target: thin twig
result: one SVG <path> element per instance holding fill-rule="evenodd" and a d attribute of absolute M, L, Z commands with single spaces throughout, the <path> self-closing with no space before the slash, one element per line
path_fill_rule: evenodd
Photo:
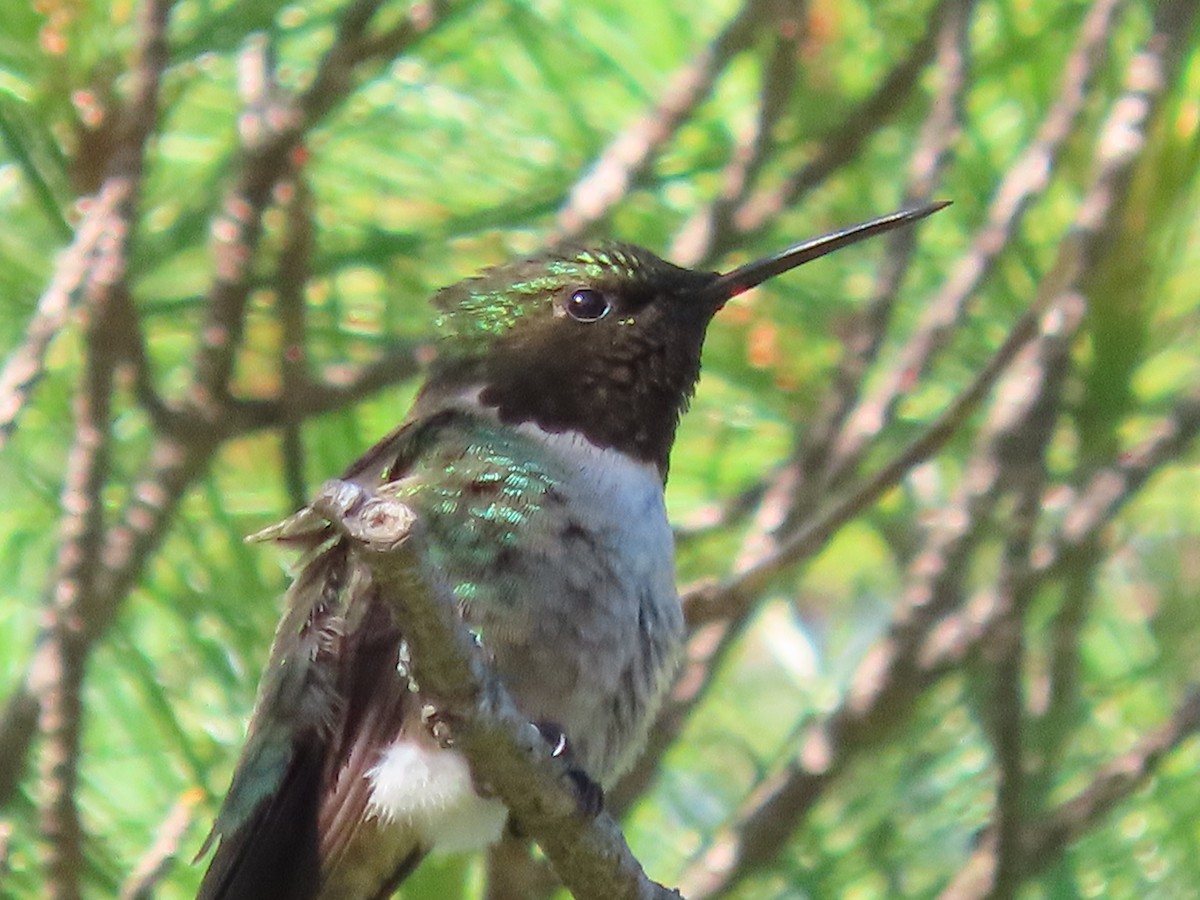
<path fill-rule="evenodd" d="M 95 575 L 79 639 L 86 648 L 109 627 L 121 603 L 139 578 L 151 556 L 165 537 L 167 525 L 184 494 L 210 462 L 217 445 L 180 444 L 172 438 L 161 438 L 152 450 L 149 474 L 134 485 L 127 505 L 118 521 L 108 528 L 101 554 L 102 567 Z M 54 645 L 45 632 L 40 635 L 25 674 L 10 698 L 0 723 L 0 804 L 6 803 L 17 788 L 28 752 L 36 731 L 40 685 L 46 681 L 42 673 L 53 670 L 57 663 Z"/>
<path fill-rule="evenodd" d="M 284 245 L 280 253 L 276 275 L 278 314 L 281 324 L 280 366 L 281 378 L 281 394 L 285 403 L 309 378 L 307 349 L 305 287 L 308 279 L 314 239 L 310 190 L 302 174 L 298 174 L 290 183 L 291 197 L 287 204 L 287 231 Z M 282 454 L 285 485 L 292 509 L 298 509 L 306 503 L 308 494 L 304 470 L 304 453 L 300 422 L 288 422 L 282 429 Z"/>
<path fill-rule="evenodd" d="M 100 265 L 112 260 L 110 244 L 132 228 L 132 212 L 143 166 L 146 144 L 157 122 L 157 98 L 162 73 L 168 62 L 164 23 L 171 0 L 155 0 L 147 3 L 129 97 L 120 114 L 116 144 L 106 179 L 95 197 L 87 202 L 85 215 L 70 246 L 58 260 L 50 285 L 40 298 L 22 345 L 11 355 L 0 375 L 0 450 L 16 428 L 17 419 L 44 373 L 45 355 L 52 340 L 64 328 Z M 110 278 L 115 285 L 121 278 Z"/>
<path fill-rule="evenodd" d="M 670 77 L 666 88 L 654 107 L 620 133 L 602 152 L 583 177 L 575 184 L 557 217 L 555 232 L 549 240 L 553 243 L 577 237 L 605 216 L 611 208 L 625 196 L 671 137 L 709 93 L 718 76 L 735 56 L 748 46 L 753 36 L 771 14 L 772 0 L 746 0 L 739 12 L 710 44 Z"/>
<path fill-rule="evenodd" d="M 812 508 L 818 495 L 828 490 L 828 479 L 824 472 L 830 450 L 861 394 L 865 377 L 877 358 L 885 336 L 898 293 L 916 246 L 916 231 L 901 228 L 887 236 L 885 254 L 868 303 L 846 341 L 843 354 L 813 423 L 806 429 L 799 461 L 801 491 L 783 527 L 789 529 Z M 935 67 L 940 83 L 913 151 L 903 207 L 931 202 L 945 170 L 953 158 L 954 145 L 962 132 L 965 94 L 969 79 L 969 28 L 975 0 L 964 0 L 947 6 L 941 30 L 936 36 Z"/>
<path fill-rule="evenodd" d="M 849 754 L 882 737 L 888 723 L 896 720 L 938 673 L 967 655 L 1009 612 L 992 590 L 961 617 L 969 627 L 948 627 L 953 618 L 937 622 L 961 593 L 962 568 L 979 528 L 988 517 L 1001 487 L 1001 462 L 1015 453 L 1025 459 L 1030 441 L 1012 434 L 1006 415 L 1019 415 L 1021 404 L 999 400 L 994 425 L 985 430 L 987 453 L 977 455 L 966 477 L 961 510 L 946 518 L 940 541 L 915 558 L 910 572 L 914 577 L 888 637 L 864 661 L 842 706 L 810 735 L 791 770 L 761 784 L 734 826 L 724 832 L 688 875 L 689 897 L 710 896 L 729 889 L 766 860 L 772 859 L 828 781 L 845 764 Z M 1114 102 L 1110 123 L 1121 126 L 1125 140 L 1108 143 L 1071 233 L 1065 239 L 1053 268 L 1043 280 L 1035 307 L 1049 309 L 1042 328 L 1048 336 L 1077 328 L 1080 305 L 1077 286 L 1104 245 L 1115 217 L 1112 210 L 1128 200 L 1128 176 L 1145 146 L 1133 136 L 1146 134 L 1156 106 L 1153 102 L 1134 104 Z M 1106 479 L 1087 527 L 1064 520 L 1061 534 L 1087 541 L 1102 518 L 1106 518 L 1171 450 L 1177 452 L 1195 435 L 1191 416 L 1198 412 L 1193 398 L 1180 404 L 1166 434 L 1147 449 L 1141 466 Z M 1023 592 L 1032 592 L 1035 580 L 1050 571 L 1048 559 L 1039 569 L 1037 548 L 1033 549 Z M 1033 409 L 1043 409 L 1039 434 L 1048 435 L 1055 407 L 1047 393 Z M 1156 58 L 1177 61 L 1178 57 L 1155 36 L 1149 43 Z M 1165 76 L 1148 81 L 1161 92 L 1172 80 Z M 1135 59 L 1132 69 L 1144 74 L 1146 59 Z M 1175 35 L 1189 31 L 1175 23 Z M 1137 81 L 1146 90 L 1144 76 Z"/>
<path fill-rule="evenodd" d="M 1133 794 L 1159 768 L 1165 757 L 1200 730 L 1200 690 L 1193 689 L 1166 725 L 1132 750 L 1101 767 L 1087 787 L 1046 815 L 1025 825 L 1020 836 L 1025 877 L 1033 877 L 1055 863 L 1080 837 L 1096 827 L 1111 810 Z M 990 829 L 981 836 L 975 851 L 939 896 L 941 900 L 980 900 L 994 896 L 997 839 L 994 829 Z"/>
<path fill-rule="evenodd" d="M 685 593 L 684 604 L 690 628 L 720 618 L 732 616 L 760 595 L 774 578 L 790 567 L 818 552 L 839 528 L 877 500 L 918 464 L 934 455 L 958 430 L 987 394 L 1021 349 L 1035 333 L 1039 309 L 1035 307 L 1027 311 L 1012 328 L 1004 342 L 972 382 L 922 434 L 871 477 L 827 510 L 819 514 L 780 544 L 777 550 L 753 566 L 723 583 L 701 585 Z"/>
<path fill-rule="evenodd" d="M 745 538 L 733 570 L 742 572 L 778 551 L 780 536 L 792 535 L 804 518 L 812 516 L 824 485 L 819 475 L 831 444 L 860 389 L 860 385 L 883 340 L 894 300 L 915 245 L 915 233 L 908 228 L 889 235 L 886 257 L 862 322 L 848 340 L 837 370 L 812 423 L 807 426 L 793 457 L 747 495 L 757 498 L 754 526 Z M 914 153 L 905 205 L 919 203 L 931 198 L 939 177 L 949 158 L 951 145 L 960 128 L 962 96 L 966 86 L 967 27 L 972 1 L 964 0 L 936 10 L 930 21 L 943 20 L 935 42 L 942 83 Z"/>
<path fill-rule="evenodd" d="M 1105 59 L 1113 23 L 1125 0 L 1096 0 L 1084 19 L 1075 46 L 1065 66 L 1060 93 L 1043 120 L 1033 141 L 1006 171 L 986 213 L 986 223 L 975 235 L 969 248 L 926 309 L 919 328 L 900 353 L 883 384 L 861 403 L 851 415 L 834 451 L 827 477 L 831 484 L 837 484 L 856 468 L 874 437 L 893 419 L 899 402 L 923 376 L 966 313 L 969 301 L 989 275 L 1000 254 L 1010 245 L 1032 200 L 1048 187 L 1057 161 L 1086 105 L 1090 85 Z"/>
<path fill-rule="evenodd" d="M 362 367 L 334 372 L 323 380 L 308 383 L 290 399 L 233 402 L 220 430 L 199 428 L 193 421 L 185 433 L 164 434 L 151 450 L 147 475 L 133 486 L 128 503 L 117 522 L 108 530 L 103 553 L 104 564 L 84 623 L 89 644 L 106 631 L 124 600 L 166 535 L 167 528 L 182 497 L 204 472 L 224 442 L 258 431 L 275 428 L 342 407 L 413 376 L 418 370 L 418 348 L 397 347 L 375 362 Z M 5 805 L 17 790 L 37 724 L 36 674 L 50 664 L 45 634 L 37 639 L 32 657 L 0 716 L 0 806 Z"/>
<path fill-rule="evenodd" d="M 112 311 L 127 301 L 125 280 L 147 137 L 156 123 L 160 80 L 167 63 L 166 30 L 170 2 L 149 2 L 142 8 L 133 90 L 121 115 L 119 136 L 98 206 L 108 212 L 81 277 L 82 297 L 87 326 L 84 374 L 74 401 L 74 439 L 66 461 L 58 554 L 50 604 L 50 621 L 42 667 L 34 673 L 35 695 L 39 702 L 38 727 L 46 742 L 42 763 L 40 816 L 45 852 L 46 883 L 49 896 L 69 900 L 80 896 L 83 865 L 83 835 L 76 800 L 83 709 L 81 694 L 87 645 L 85 623 L 100 568 L 104 526 L 102 491 L 108 477 L 113 388 L 121 341 L 114 327 L 124 323 L 124 317 Z"/>
<path fill-rule="evenodd" d="M 805 194 L 826 181 L 831 174 L 856 159 L 869 138 L 879 131 L 903 105 L 918 83 L 919 76 L 932 58 L 944 14 L 957 0 L 941 0 L 928 17 L 925 31 L 903 59 L 889 71 L 875 91 L 847 113 L 838 127 L 821 140 L 809 162 L 778 186 L 758 192 L 742 203 L 733 215 L 734 234 L 740 239 L 765 228 L 784 211 L 794 206 Z M 714 244 L 695 254 L 699 261 L 713 258 L 727 248 Z"/>
<path fill-rule="evenodd" d="M 409 343 L 397 342 L 377 359 L 360 366 L 334 365 L 326 368 L 321 378 L 298 382 L 293 386 L 291 395 L 249 399 L 229 399 L 225 405 L 225 417 L 215 433 L 226 439 L 300 422 L 307 418 L 347 406 L 380 390 L 411 378 L 421 371 L 421 362 L 427 356 L 428 344 L 423 342 Z"/>
<path fill-rule="evenodd" d="M 734 211 L 753 187 L 761 169 L 777 148 L 771 134 L 788 107 L 796 87 L 798 75 L 797 66 L 798 48 L 803 36 L 805 10 L 799 3 L 795 10 L 780 13 L 770 56 L 763 66 L 757 118 L 752 129 L 738 141 L 722 175 L 722 184 L 717 198 L 691 215 L 673 239 L 668 257 L 683 266 L 696 267 L 713 247 L 726 245 Z"/>
<path fill-rule="evenodd" d="M 323 380 L 307 383 L 294 397 L 257 401 L 229 400 L 214 410 L 214 419 L 176 412 L 150 451 L 147 476 L 135 483 L 124 511 L 105 536 L 102 562 L 83 622 L 85 644 L 89 646 L 107 627 L 164 537 L 177 505 L 196 479 L 205 471 L 222 442 L 247 433 L 293 422 L 339 407 L 410 376 L 417 370 L 415 348 L 400 346 L 362 368 L 330 371 Z M 0 722 L 0 805 L 7 803 L 17 789 L 36 729 L 40 674 L 54 668 L 52 647 L 45 633 L 40 634 L 25 673 L 9 698 Z M 333 90 L 337 84 L 347 91 L 353 79 L 347 67 L 354 58 L 379 59 L 361 52 L 331 49 L 330 54 L 341 57 L 322 66 L 320 75 L 296 104 L 310 124 L 345 94 Z M 244 161 L 242 183 L 267 191 L 286 169 L 271 171 L 268 157 L 281 159 L 303 132 L 303 123 L 287 122 Z M 242 288 L 222 279 L 249 272 L 248 263 L 218 255 L 218 265 L 223 259 L 233 265 L 219 274 L 212 293 L 229 299 Z M 364 15 L 368 18 L 377 4 L 360 2 L 352 8 L 339 35 L 359 35 Z M 441 20 L 429 19 L 428 11 L 439 6 L 414 9 L 411 14 L 420 26 L 404 32 L 415 39 Z M 410 44 L 398 39 L 399 31 L 387 46 L 398 53 Z M 102 192 L 100 200 L 106 210 L 113 205 Z M 211 373 L 218 361 L 209 359 L 207 370 Z M 63 260 L 81 265 L 70 254 Z"/>
<path fill-rule="evenodd" d="M 0 374 L 0 450 L 4 447 L 16 428 L 19 416 L 45 372 L 45 358 L 49 345 L 65 326 L 83 294 L 95 263 L 97 245 L 105 237 L 116 208 L 125 202 L 124 194 L 110 188 L 101 191 L 88 205 L 87 212 L 77 230 L 71 246 L 59 257 L 51 283 L 38 301 L 34 315 L 27 327 L 24 341 L 10 356 Z"/>
<path fill-rule="evenodd" d="M 819 552 L 836 532 L 895 485 L 916 465 L 935 454 L 960 428 L 1035 331 L 1038 309 L 1030 309 L 1011 330 L 1007 339 L 973 382 L 925 432 L 870 479 L 833 506 L 795 529 L 785 541 L 772 546 L 767 553 L 748 556 L 737 574 L 722 583 L 704 583 L 683 593 L 684 608 L 693 637 L 685 657 L 684 674 L 660 713 L 647 750 L 618 789 L 619 808 L 625 808 L 649 783 L 665 751 L 705 694 L 720 660 L 728 650 L 755 601 L 778 574 Z"/>
<path fill-rule="evenodd" d="M 158 886 L 170 872 L 177 860 L 181 844 L 194 821 L 196 810 L 204 798 L 204 792 L 198 788 L 193 788 L 184 793 L 173 806 L 157 829 L 154 842 L 141 857 L 121 888 L 119 896 L 121 900 L 151 900 Z"/>
<path fill-rule="evenodd" d="M 1101 767 L 1089 785 L 1076 796 L 1060 805 L 1040 823 L 1028 828 L 1024 856 L 1033 872 L 1040 871 L 1057 859 L 1084 834 L 1093 828 L 1108 812 L 1134 793 L 1157 768 L 1165 756 L 1200 730 L 1200 690 L 1192 688 L 1169 723 L 1141 743 L 1132 751 Z"/>
<path fill-rule="evenodd" d="M 277 182 L 289 171 L 288 159 L 309 129 L 355 88 L 357 63 L 378 58 L 363 47 L 376 47 L 366 29 L 383 0 L 355 0 L 342 15 L 334 41 L 321 60 L 311 85 L 291 102 L 279 104 L 252 132 L 244 133 L 244 157 L 234 184 L 226 195 L 213 227 L 215 277 L 205 302 L 206 315 L 196 359 L 191 403 L 206 422 L 218 422 L 224 412 L 223 401 L 228 397 L 236 350 L 240 343 L 253 265 L 262 228 L 262 217 Z M 392 40 L 386 44 L 388 51 L 400 53 L 437 23 L 433 6 L 418 6 L 410 14 L 414 26 L 401 31 L 408 41 Z"/>
<path fill-rule="evenodd" d="M 957 501 L 945 514 L 910 567 L 903 596 L 887 636 L 865 655 L 839 708 L 809 729 L 792 764 L 758 786 L 735 818 L 735 823 L 719 833 L 706 852 L 689 868 L 682 882 L 686 895 L 695 899 L 722 895 L 775 856 L 831 780 L 861 751 L 886 739 L 923 691 L 946 670 L 917 662 L 925 638 L 943 612 L 954 607 L 961 595 L 968 560 L 1007 485 L 1007 467 L 1002 463 L 1024 425 L 1024 413 L 1039 409 L 1040 393 L 1021 393 L 1027 382 L 1010 371 L 1007 395 L 996 398 Z M 1053 307 L 1041 318 L 1042 338 L 1024 351 L 1024 358 L 1033 355 L 1045 340 L 1057 332 L 1061 318 Z"/>
<path fill-rule="evenodd" d="M 1030 549 L 1029 576 L 1035 588 L 1054 578 L 1070 577 L 1074 564 L 1093 551 L 1102 533 L 1154 475 L 1169 463 L 1179 459 L 1192 447 L 1200 433 L 1200 391 L 1181 399 L 1161 424 L 1156 435 L 1130 450 L 1119 452 L 1111 464 L 1101 469 L 1068 509 L 1060 526 L 1050 535 L 1034 543 Z M 989 587 L 977 593 L 956 612 L 943 617 L 926 635 L 916 662 L 922 669 L 935 670 L 959 664 L 983 641 L 987 640 L 998 602 L 993 589 Z"/>
<path fill-rule="evenodd" d="M 895 300 L 916 244 L 916 233 L 910 229 L 902 229 L 888 236 L 885 256 L 868 305 L 844 345 L 843 355 L 812 421 L 807 424 L 791 460 L 778 470 L 764 487 L 754 527 L 743 541 L 736 568 L 740 572 L 779 551 L 779 541 L 791 535 L 815 514 L 830 485 L 823 471 L 831 448 L 861 392 L 863 381 L 882 344 Z M 943 78 L 913 155 L 904 206 L 930 201 L 942 172 L 950 160 L 952 145 L 961 128 L 962 102 L 967 83 L 968 29 L 973 0 L 964 0 L 936 10 L 932 20 L 942 19 L 942 27 L 935 40 L 937 69 Z"/>
<path fill-rule="evenodd" d="M 996 620 L 984 652 L 993 669 L 989 722 L 998 775 L 996 803 L 997 857 L 996 898 L 1010 898 L 1017 892 L 1024 870 L 1020 834 L 1026 815 L 1023 670 L 1025 617 L 1037 583 L 1030 573 L 1030 550 L 1042 508 L 1042 496 L 1047 477 L 1045 455 L 1055 426 L 1064 385 L 1071 368 L 1070 350 L 1083 318 L 1085 305 L 1080 295 L 1067 292 L 1051 310 L 1041 338 L 1031 348 L 1024 363 L 1014 368 L 1012 383 L 1021 397 L 997 399 L 1017 422 L 994 443 L 1004 454 L 996 462 L 1007 471 L 1001 477 L 1016 494 L 996 583 Z"/>

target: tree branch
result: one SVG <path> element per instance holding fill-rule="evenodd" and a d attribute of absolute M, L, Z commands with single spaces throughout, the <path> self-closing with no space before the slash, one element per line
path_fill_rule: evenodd
<path fill-rule="evenodd" d="M 412 651 L 412 672 L 424 695 L 452 725 L 453 744 L 467 757 L 477 782 L 488 786 L 509 808 L 519 826 L 541 844 L 564 885 L 580 900 L 665 900 L 680 896 L 650 881 L 626 845 L 616 824 L 604 813 L 592 821 L 582 814 L 564 767 L 538 733 L 517 710 L 501 683 L 490 673 L 482 652 L 461 622 L 453 596 L 436 569 L 430 566 L 423 531 L 414 513 L 396 499 L 373 495 L 351 482 L 327 481 L 312 507 L 349 537 L 385 598 Z"/>
<path fill-rule="evenodd" d="M 568 198 L 557 217 L 555 232 L 549 240 L 553 243 L 577 237 L 605 216 L 612 207 L 624 197 L 694 108 L 706 98 L 720 73 L 736 55 L 746 48 L 762 23 L 770 17 L 773 0 L 745 0 L 744 5 L 712 43 L 673 75 L 656 105 L 611 141 L 587 172 L 570 191 Z"/>
<path fill-rule="evenodd" d="M 1017 321 L 1001 346 L 981 369 L 974 380 L 922 434 L 872 476 L 827 510 L 816 515 L 779 544 L 777 550 L 723 583 L 701 585 L 686 592 L 683 597 L 685 612 L 691 629 L 713 620 L 733 616 L 756 599 L 772 580 L 786 569 L 818 552 L 841 526 L 875 502 L 915 466 L 934 455 L 958 430 L 988 393 L 1022 348 L 1035 335 L 1040 306 L 1035 304 Z"/>
<path fill-rule="evenodd" d="M 884 77 L 875 91 L 845 115 L 840 126 L 822 140 L 811 160 L 777 187 L 757 192 L 740 205 L 733 215 L 734 233 L 743 238 L 768 226 L 780 213 L 796 204 L 802 197 L 836 171 L 855 159 L 865 144 L 901 107 L 918 82 L 918 77 L 928 64 L 936 46 L 936 38 L 947 10 L 956 5 L 960 0 L 941 0 L 928 17 L 925 31 L 903 59 Z M 717 245 L 704 248 L 696 254 L 697 261 L 711 259 L 724 248 Z"/>
<path fill-rule="evenodd" d="M 1075 124 L 1085 108 L 1090 85 L 1105 58 L 1113 24 L 1125 0 L 1096 0 L 1084 19 L 1075 46 L 1065 66 L 1060 93 L 1043 120 L 1034 139 L 1003 176 L 989 206 L 986 223 L 973 237 L 970 250 L 964 254 L 935 297 L 928 304 L 919 329 L 900 352 L 884 383 L 854 409 L 834 450 L 828 476 L 831 483 L 837 483 L 858 465 L 871 441 L 894 416 L 900 399 L 926 374 L 935 356 L 964 317 L 968 303 L 988 276 L 1003 250 L 1010 245 L 1032 200 L 1049 185 L 1055 162 L 1074 133 Z"/>
<path fill-rule="evenodd" d="M 42 667 L 34 672 L 34 687 L 39 706 L 38 727 L 47 740 L 42 761 L 40 810 L 49 896 L 71 900 L 81 895 L 80 878 L 83 868 L 83 835 L 76 800 L 83 709 L 81 694 L 87 648 L 85 619 L 97 584 L 104 530 L 102 491 L 108 477 L 113 385 L 122 342 L 116 327 L 125 324 L 127 266 L 146 141 L 156 122 L 159 85 L 167 61 L 166 30 L 170 2 L 149 2 L 143 7 L 133 91 L 121 117 L 120 134 L 98 205 L 106 213 L 80 282 L 87 324 L 84 374 L 74 402 L 75 429 L 62 490 L 60 539 Z"/>
<path fill-rule="evenodd" d="M 814 422 L 806 430 L 799 460 L 800 490 L 782 530 L 791 531 L 801 516 L 811 513 L 817 497 L 831 488 L 826 468 L 833 445 L 862 393 L 863 383 L 880 350 L 892 316 L 893 307 L 916 246 L 916 231 L 902 228 L 888 234 L 885 255 L 871 297 L 845 343 L 843 355 Z M 941 81 L 913 151 L 903 207 L 931 202 L 946 168 L 954 158 L 954 146 L 962 132 L 965 94 L 969 81 L 969 28 L 975 0 L 966 0 L 948 5 L 935 41 L 935 66 Z"/>
<path fill-rule="evenodd" d="M 22 344 L 9 358 L 0 374 L 0 450 L 4 447 L 16 428 L 18 417 L 44 373 L 45 355 L 52 340 L 65 327 L 75 307 L 97 279 L 110 285 L 118 285 L 123 278 L 124 251 L 117 248 L 128 244 L 133 226 L 136 199 L 144 163 L 146 144 L 156 125 L 160 80 L 168 62 L 165 26 L 171 0 L 150 0 L 145 4 L 129 98 L 120 114 L 114 153 L 108 161 L 108 174 L 98 193 L 84 204 L 86 211 L 70 246 L 57 261 L 52 281 L 40 298 Z M 117 272 L 105 271 L 113 264 L 120 266 Z"/>
<path fill-rule="evenodd" d="M 710 255 L 713 247 L 726 247 L 734 211 L 752 189 L 762 168 L 776 148 L 772 132 L 787 110 L 798 81 L 797 59 L 804 30 L 805 4 L 797 4 L 794 10 L 780 12 L 770 56 L 762 66 L 758 116 L 749 134 L 740 137 L 722 174 L 722 186 L 715 200 L 696 211 L 679 230 L 672 242 L 668 257 L 680 265 L 692 267 Z"/>
<path fill-rule="evenodd" d="M 1041 818 L 1025 824 L 1020 833 L 1022 856 L 1024 863 L 1023 877 L 1031 877 L 1053 865 L 1084 834 L 1096 827 L 1111 810 L 1130 796 L 1152 776 L 1167 755 L 1200 729 L 1200 691 L 1193 689 L 1168 723 L 1129 752 L 1114 759 L 1099 770 L 1085 789 Z M 980 900 L 994 896 L 997 865 L 997 835 L 993 827 L 982 834 L 975 852 L 939 896 L 941 900 Z"/>
<path fill-rule="evenodd" d="M 967 475 L 960 508 L 945 518 L 941 536 L 914 559 L 904 602 L 894 620 L 891 636 L 865 659 L 842 706 L 820 728 L 812 731 L 792 768 L 759 786 L 736 826 L 727 830 L 684 880 L 690 897 L 710 896 L 729 889 L 775 853 L 834 774 L 844 765 L 851 750 L 879 740 L 888 722 L 894 722 L 948 663 L 962 659 L 1011 614 L 1011 607 L 992 591 L 962 617 L 968 628 L 949 627 L 954 617 L 937 620 L 952 608 L 961 591 L 962 565 L 1003 484 L 1003 470 L 1046 442 L 1054 421 L 1055 398 L 1066 369 L 1061 363 L 1082 310 L 1078 286 L 1105 245 L 1114 207 L 1127 202 L 1128 175 L 1145 145 L 1131 137 L 1145 133 L 1156 103 L 1114 102 L 1108 127 L 1118 129 L 1126 139 L 1105 144 L 1112 151 L 1097 159 L 1096 172 L 1073 229 L 1063 243 L 1054 266 L 1044 279 L 1033 309 L 1044 309 L 1042 352 L 1049 354 L 1035 370 L 1042 380 L 1013 379 L 1018 398 L 998 398 L 985 438 Z M 1179 452 L 1195 433 L 1191 426 L 1196 403 L 1182 401 L 1165 434 L 1137 458 L 1161 463 L 1167 452 Z M 1144 462 L 1121 477 L 1103 479 L 1098 499 L 1086 508 L 1111 515 L 1130 492 L 1130 483 L 1143 484 L 1152 467 Z M 1050 556 L 1033 551 L 1019 596 L 1026 597 L 1050 569 Z M 1065 520 L 1061 535 L 1089 541 L 1102 516 L 1091 515 L 1083 529 L 1079 520 Z M 1163 90 L 1170 77 L 1145 78 L 1146 58 L 1132 64 L 1138 91 Z M 1152 59 L 1178 60 L 1174 44 L 1155 35 L 1148 41 Z M 1160 21 L 1172 21 L 1174 39 L 1189 31 L 1176 21 L 1177 8 L 1160 9 Z M 1035 440 L 1022 432 L 1032 426 Z"/>
<path fill-rule="evenodd" d="M 219 422 L 224 410 L 222 403 L 228 396 L 236 349 L 240 344 L 253 264 L 262 228 L 262 217 L 277 182 L 289 171 L 288 159 L 308 131 L 355 87 L 355 66 L 384 50 L 401 53 L 439 22 L 435 14 L 444 8 L 441 4 L 415 7 L 410 14 L 410 25 L 392 31 L 392 38 L 381 44 L 367 34 L 367 27 L 383 0 L 355 0 L 343 14 L 334 41 L 322 59 L 310 86 L 295 99 L 281 104 L 269 115 L 256 117 L 256 127 L 244 133 L 244 156 L 234 185 L 226 195 L 212 227 L 215 277 L 205 302 L 206 315 L 195 360 L 195 377 L 190 399 L 197 412 L 210 424 Z"/>
<path fill-rule="evenodd" d="M 157 829 L 154 842 L 140 858 L 120 889 L 119 900 L 152 900 L 158 886 L 171 870 L 177 860 L 181 844 L 194 820 L 197 807 L 203 799 L 203 792 L 196 787 L 184 793 L 174 805 Z"/>

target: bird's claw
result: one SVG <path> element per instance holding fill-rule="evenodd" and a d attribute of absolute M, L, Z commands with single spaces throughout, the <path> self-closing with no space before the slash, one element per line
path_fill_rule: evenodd
<path fill-rule="evenodd" d="M 557 724 L 550 722 L 535 722 L 534 726 L 544 740 L 551 748 L 551 757 L 556 758 L 562 757 L 570 750 L 565 732 Z"/>
<path fill-rule="evenodd" d="M 560 726 L 551 722 L 537 722 L 533 724 L 550 748 L 552 757 L 565 760 L 568 764 L 566 775 L 575 797 L 578 811 L 581 816 L 590 819 L 594 818 L 603 810 L 604 800 L 603 788 L 582 768 L 573 764 L 570 744 L 566 734 Z"/>
<path fill-rule="evenodd" d="M 455 745 L 454 731 L 457 723 L 453 714 L 444 711 L 429 703 L 425 703 L 421 710 L 421 723 L 438 744 L 441 749 L 450 749 Z"/>

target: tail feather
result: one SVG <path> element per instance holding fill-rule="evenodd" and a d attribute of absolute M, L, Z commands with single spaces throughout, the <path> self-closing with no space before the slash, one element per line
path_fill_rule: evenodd
<path fill-rule="evenodd" d="M 247 751 L 230 791 L 233 809 L 246 808 L 246 814 L 218 817 L 220 841 L 197 900 L 361 900 L 390 897 L 426 853 L 413 831 L 377 817 L 370 808 L 370 772 L 383 750 L 411 725 L 421 706 L 397 671 L 397 656 L 401 638 L 386 607 L 362 581 L 353 601 L 363 610 L 349 629 L 326 625 L 320 611 L 310 617 L 305 627 L 310 636 L 321 628 L 337 639 L 327 644 L 312 636 L 312 644 L 333 655 L 337 663 L 328 669 L 292 666 L 291 676 L 330 694 L 325 718 L 290 701 L 296 691 L 264 689 Z M 338 565 L 336 550 L 313 560 L 292 596 L 313 595 L 307 606 L 318 612 L 323 594 L 311 589 L 352 581 Z M 273 750 L 282 730 L 299 718 L 305 723 L 291 734 L 289 748 L 275 764 Z M 276 666 L 272 674 L 288 671 Z"/>
<path fill-rule="evenodd" d="M 316 897 L 320 882 L 317 817 L 320 801 L 321 775 L 325 764 L 323 743 L 313 738 L 298 743 L 286 775 L 278 790 L 264 801 L 251 819 L 229 836 L 222 837 L 197 895 L 197 900 L 311 900 Z"/>

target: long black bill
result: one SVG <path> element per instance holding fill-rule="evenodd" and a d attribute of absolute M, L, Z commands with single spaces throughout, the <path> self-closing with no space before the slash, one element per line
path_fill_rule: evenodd
<path fill-rule="evenodd" d="M 698 299 L 703 303 L 709 303 L 718 308 L 729 300 L 775 276 L 832 252 L 860 241 L 918 221 L 949 205 L 951 201 L 941 201 L 906 209 L 826 234 L 794 245 L 769 256 L 748 263 L 720 276 L 705 288 Z"/>

